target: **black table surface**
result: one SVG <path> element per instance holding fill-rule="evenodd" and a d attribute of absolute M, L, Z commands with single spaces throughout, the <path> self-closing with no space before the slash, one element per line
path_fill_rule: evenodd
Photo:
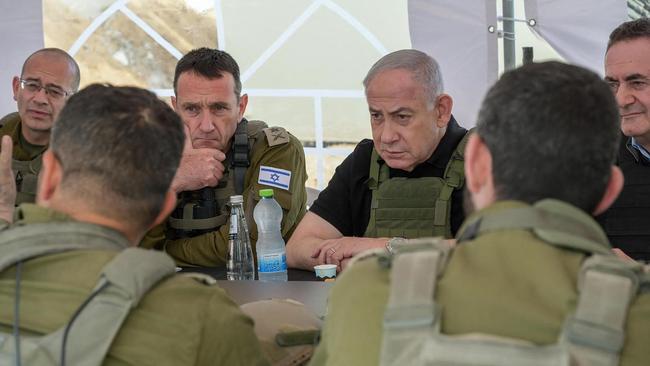
<path fill-rule="evenodd" d="M 218 267 L 183 267 L 181 272 L 197 272 L 209 275 L 218 280 L 226 280 L 226 270 L 225 266 L 220 266 Z M 297 269 L 288 269 L 288 281 L 323 281 L 318 279 L 313 271 L 309 271 Z M 256 278 L 257 280 L 257 273 Z"/>

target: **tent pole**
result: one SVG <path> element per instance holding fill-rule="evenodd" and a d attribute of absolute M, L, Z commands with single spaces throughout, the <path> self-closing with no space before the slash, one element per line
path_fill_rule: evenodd
<path fill-rule="evenodd" d="M 514 15 L 514 0 L 502 0 L 503 16 L 503 40 L 504 62 L 504 72 L 515 68 L 516 63 L 515 48 L 515 38 Z"/>

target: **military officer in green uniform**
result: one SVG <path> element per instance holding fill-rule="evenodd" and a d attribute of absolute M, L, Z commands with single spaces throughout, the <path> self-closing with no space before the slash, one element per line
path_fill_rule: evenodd
<path fill-rule="evenodd" d="M 240 70 L 236 62 L 227 52 L 202 47 L 186 54 L 177 64 L 174 79 L 175 96 L 171 100 L 173 106 L 184 122 L 187 140 L 180 166 L 171 188 L 178 194 L 179 204 L 165 223 L 149 232 L 143 241 L 142 246 L 163 249 L 181 265 L 215 266 L 224 263 L 227 253 L 229 221 L 227 202 L 231 195 L 240 194 L 244 196 L 244 206 L 253 246 L 257 238 L 257 229 L 252 216 L 253 207 L 259 199 L 258 190 L 273 187 L 276 199 L 283 209 L 282 233 L 286 241 L 304 214 L 306 205 L 306 174 L 304 153 L 301 142 L 281 127 L 268 127 L 262 121 L 248 121 L 243 118 L 249 97 L 241 92 Z"/>
<path fill-rule="evenodd" d="M 443 92 L 443 83 L 441 71 L 436 61 L 425 53 L 415 50 L 399 50 L 383 57 L 372 66 L 363 82 L 370 115 L 372 139 L 364 139 L 336 170 L 326 189 L 322 191 L 287 244 L 287 262 L 289 266 L 310 269 L 316 264 L 333 263 L 342 269 L 351 257 L 365 249 L 383 247 L 402 239 L 437 235 L 452 238 L 464 219 L 462 207 L 463 167 L 463 152 L 467 131 L 458 124 L 452 115 L 452 97 Z"/>
<path fill-rule="evenodd" d="M 9 135 L 13 141 L 13 166 L 18 193 L 16 199 L 16 204 L 27 202 L 33 203 L 35 198 L 37 176 L 40 169 L 42 154 L 48 146 L 52 126 L 68 97 L 78 89 L 80 81 L 79 67 L 74 59 L 64 51 L 57 48 L 45 48 L 37 51 L 30 55 L 24 62 L 20 76 L 14 77 L 12 81 L 13 94 L 19 110 L 0 119 L 0 136 Z"/>
<path fill-rule="evenodd" d="M 453 250 L 436 239 L 416 239 L 396 245 L 391 253 L 384 251 L 360 254 L 336 283 L 330 296 L 322 341 L 310 365 L 650 365 L 650 274 L 638 263 L 617 258 L 612 252 L 606 235 L 590 215 L 604 211 L 616 198 L 624 182 L 620 169 L 614 165 L 619 140 L 617 107 L 609 88 L 596 74 L 575 66 L 551 62 L 527 65 L 507 73 L 490 89 L 480 110 L 476 133 L 469 139 L 465 153 L 466 186 L 476 211 L 465 221 L 457 236 L 457 245 Z"/>
<path fill-rule="evenodd" d="M 172 109 L 150 92 L 138 88 L 91 85 L 71 97 L 52 130 L 50 149 L 45 152 L 36 204 L 23 204 L 16 211 L 14 226 L 0 233 L 0 359 L 13 363 L 17 354 L 22 354 L 22 365 L 267 365 L 253 330 L 253 322 L 208 278 L 176 274 L 173 260 L 167 254 L 135 247 L 149 227 L 164 220 L 175 206 L 176 194 L 169 188 L 182 154 L 184 139 L 182 122 Z M 0 192 L 11 192 L 10 140 L 4 136 L 0 158 Z M 13 202 L 0 195 L 0 216 L 10 222 Z"/>

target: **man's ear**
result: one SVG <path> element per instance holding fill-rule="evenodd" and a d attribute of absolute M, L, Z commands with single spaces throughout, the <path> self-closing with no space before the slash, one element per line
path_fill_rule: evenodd
<path fill-rule="evenodd" d="M 171 96 L 170 98 L 173 109 L 178 113 L 177 104 L 177 100 L 175 96 Z"/>
<path fill-rule="evenodd" d="M 37 194 L 36 203 L 42 206 L 48 207 L 50 201 L 54 195 L 59 189 L 62 179 L 63 174 L 62 167 L 60 163 L 52 151 L 48 148 L 43 155 L 42 161 L 42 165 L 39 176 L 37 188 Z"/>
<path fill-rule="evenodd" d="M 465 178 L 467 189 L 472 193 L 477 192 L 484 183 L 486 179 L 487 170 L 485 154 L 486 147 L 481 138 L 474 132 L 469 138 L 464 152 L 465 160 Z"/>
<path fill-rule="evenodd" d="M 452 97 L 446 94 L 440 94 L 436 100 L 436 107 L 438 111 L 438 117 L 436 121 L 436 125 L 440 128 L 446 127 L 450 120 L 453 106 L 453 101 Z"/>
<path fill-rule="evenodd" d="M 239 99 L 239 106 L 238 104 L 239 112 L 239 116 L 238 121 L 241 121 L 242 117 L 243 118 L 248 102 L 248 96 L 247 94 L 243 94 Z"/>
<path fill-rule="evenodd" d="M 169 216 L 176 206 L 177 195 L 171 188 L 166 192 L 164 201 L 160 212 L 154 221 L 151 225 L 149 229 L 150 229 L 160 224 L 166 220 Z"/>
<path fill-rule="evenodd" d="M 496 193 L 493 181 L 492 170 L 492 158 L 489 150 L 481 138 L 477 133 L 472 133 L 467 143 L 465 150 L 465 185 L 471 196 L 474 207 L 478 210 L 492 203 L 496 200 Z"/>
<path fill-rule="evenodd" d="M 611 172 L 610 177 L 606 188 L 602 198 L 594 210 L 593 215 L 595 216 L 599 215 L 607 210 L 614 202 L 620 193 L 623 188 L 624 181 L 624 177 L 622 172 L 618 166 L 611 166 Z"/>
<path fill-rule="evenodd" d="M 14 76 L 13 80 L 12 78 L 12 83 L 13 97 L 14 101 L 17 101 L 17 97 L 20 87 L 20 79 L 18 76 Z"/>

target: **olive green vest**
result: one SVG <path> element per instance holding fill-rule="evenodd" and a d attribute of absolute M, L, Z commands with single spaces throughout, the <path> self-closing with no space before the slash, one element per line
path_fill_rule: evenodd
<path fill-rule="evenodd" d="M 244 187 L 244 177 L 247 169 L 250 164 L 250 150 L 255 143 L 259 132 L 267 127 L 266 123 L 259 121 L 248 121 L 244 119 L 238 126 L 234 136 L 232 148 L 224 165 L 232 167 L 224 172 L 224 176 L 216 187 L 208 187 L 197 191 L 187 192 L 182 192 L 176 209 L 168 219 L 169 230 L 166 236 L 170 239 L 195 236 L 207 232 L 213 231 L 226 223 L 229 217 L 228 211 L 224 209 L 228 204 L 230 196 L 243 193 Z"/>
<path fill-rule="evenodd" d="M 175 273 L 175 266 L 171 258 L 162 253 L 136 248 L 123 249 L 103 268 L 100 278 L 89 297 L 80 305 L 69 322 L 54 332 L 39 337 L 20 334 L 20 289 L 22 262 L 41 256 L 73 250 L 102 250 L 116 251 L 115 232 L 94 225 L 75 222 L 31 224 L 5 231 L 0 236 L 0 272 L 15 265 L 16 281 L 13 334 L 0 333 L 0 366 L 16 365 L 21 363 L 16 358 L 19 353 L 23 365 L 100 365 L 126 317 L 150 288 L 167 276 Z M 43 311 L 47 311 L 47 304 L 43 304 Z"/>
<path fill-rule="evenodd" d="M 42 164 L 42 153 L 30 160 L 18 160 L 15 158 L 12 159 L 12 169 L 15 177 L 17 194 L 16 199 L 16 206 L 25 203 L 34 203 L 36 194 L 38 177 Z M 14 139 L 14 149 L 16 149 L 16 142 L 20 137 L 21 132 L 20 127 L 21 120 L 19 115 L 16 111 L 0 119 L 0 127 Z M 16 155 L 16 151 L 14 151 L 14 158 Z"/>
<path fill-rule="evenodd" d="M 38 176 L 42 165 L 42 153 L 32 160 L 28 161 L 23 161 L 12 159 L 12 169 L 15 175 L 16 187 L 17 192 L 16 199 L 16 206 L 17 206 L 23 203 L 34 203 L 36 196 Z"/>
<path fill-rule="evenodd" d="M 389 178 L 389 167 L 385 164 L 380 165 L 378 152 L 373 147 L 370 163 L 368 186 L 372 193 L 370 217 L 364 237 L 395 237 L 414 238 L 432 236 L 452 237 L 450 220 L 451 212 L 451 195 L 454 190 L 462 188 L 464 183 L 464 150 L 470 131 L 459 143 L 446 166 L 443 178 L 431 177 L 411 178 L 401 177 Z"/>
<path fill-rule="evenodd" d="M 438 238 L 409 240 L 393 248 L 395 255 L 381 254 L 380 263 L 391 267 L 389 300 L 384 315 L 380 365 L 481 366 L 496 365 L 513 366 L 518 365 L 555 366 L 583 365 L 604 366 L 617 365 L 624 344 L 625 324 L 629 305 L 643 288 L 650 285 L 650 277 L 639 263 L 620 260 L 598 241 L 593 229 L 570 217 L 559 214 L 562 208 L 557 201 L 544 200 L 530 207 L 512 209 L 484 217 L 466 230 L 471 237 L 494 230 L 511 229 L 531 229 L 537 236 L 551 245 L 593 254 L 584 261 L 578 277 L 577 287 L 579 296 L 575 312 L 566 316 L 564 326 L 556 343 L 551 345 L 536 345 L 527 341 L 485 334 L 444 335 L 440 331 L 441 307 L 434 301 L 437 281 L 442 274 L 452 249 Z"/>

